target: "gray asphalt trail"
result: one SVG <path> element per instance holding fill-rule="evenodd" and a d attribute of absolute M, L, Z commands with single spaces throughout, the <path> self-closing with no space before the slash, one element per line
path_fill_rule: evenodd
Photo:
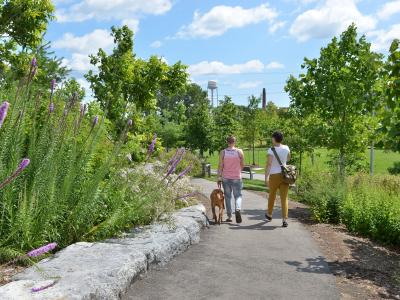
<path fill-rule="evenodd" d="M 323 256 L 307 230 L 297 220 L 289 220 L 289 228 L 281 228 L 280 209 L 276 207 L 273 220 L 270 224 L 263 221 L 263 216 L 266 204 L 266 199 L 249 191 L 243 191 L 243 221 L 242 225 L 232 224 L 224 224 L 210 227 L 203 232 L 200 243 L 192 247 L 165 266 L 151 271 L 142 279 L 133 283 L 128 292 L 122 299 L 233 299 L 339 299 L 339 294 L 335 285 L 335 278 L 331 273 Z M 216 184 L 202 179 L 195 179 L 194 183 L 208 196 Z"/>

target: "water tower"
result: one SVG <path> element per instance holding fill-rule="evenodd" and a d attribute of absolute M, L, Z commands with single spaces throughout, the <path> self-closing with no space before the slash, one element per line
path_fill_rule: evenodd
<path fill-rule="evenodd" d="M 218 105 L 218 91 L 217 82 L 213 80 L 209 80 L 208 83 L 207 89 L 210 90 L 211 97 L 209 97 L 209 99 L 211 103 L 212 107 L 214 107 L 214 93 L 216 97 L 216 105 Z"/>

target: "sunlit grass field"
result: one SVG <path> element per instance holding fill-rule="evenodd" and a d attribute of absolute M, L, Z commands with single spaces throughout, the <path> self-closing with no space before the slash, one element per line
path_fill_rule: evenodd
<path fill-rule="evenodd" d="M 387 169 L 393 166 L 393 162 L 400 161 L 400 153 L 388 151 L 377 149 L 375 152 L 375 157 L 374 170 L 376 174 L 388 174 Z M 329 168 L 328 164 L 329 158 L 329 150 L 320 148 L 316 150 L 315 155 L 315 163 L 318 168 L 322 170 Z M 255 163 L 264 169 L 266 162 L 266 148 L 256 148 L 255 155 Z M 216 152 L 207 159 L 211 164 L 213 169 L 216 169 L 218 164 L 218 153 Z M 305 154 L 302 161 L 302 168 L 308 168 L 312 166 L 311 156 Z M 245 156 L 245 164 L 252 164 L 252 150 L 250 149 L 248 150 L 244 150 Z M 365 163 L 369 165 L 369 148 L 365 152 Z M 256 173 L 263 173 L 265 170 L 260 170 Z"/>

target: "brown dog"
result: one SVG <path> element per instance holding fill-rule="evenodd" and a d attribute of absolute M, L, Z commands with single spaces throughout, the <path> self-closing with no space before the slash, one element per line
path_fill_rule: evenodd
<path fill-rule="evenodd" d="M 223 216 L 225 206 L 224 205 L 224 194 L 220 187 L 217 189 L 213 190 L 210 196 L 211 200 L 211 204 L 214 222 L 216 222 L 213 224 L 221 224 Z M 219 209 L 219 213 L 218 220 L 216 214 L 215 207 L 218 207 Z"/>

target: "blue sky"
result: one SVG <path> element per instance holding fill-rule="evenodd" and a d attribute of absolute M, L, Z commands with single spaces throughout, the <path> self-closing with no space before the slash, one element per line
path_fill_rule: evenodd
<path fill-rule="evenodd" d="M 164 57 L 169 64 L 179 60 L 188 65 L 192 80 L 206 89 L 208 80 L 216 80 L 219 88 L 219 98 L 229 94 L 237 104 L 246 104 L 248 95 L 260 95 L 263 86 L 267 91 L 267 100 L 273 101 L 280 106 L 288 106 L 289 100 L 283 89 L 287 77 L 291 74 L 298 74 L 304 57 L 312 58 L 318 56 L 319 49 L 353 22 L 357 24 L 360 33 L 366 34 L 375 51 L 386 53 L 391 40 L 400 37 L 400 0 L 391 1 L 369 0 L 292 0 L 270 1 L 248 0 L 244 1 L 176 0 L 55 0 L 57 20 L 50 23 L 46 39 L 52 42 L 52 46 L 57 55 L 64 58 L 64 63 L 73 70 L 72 76 L 76 77 L 83 86 L 88 88 L 83 76 L 90 68 L 88 55 L 97 52 L 98 47 L 110 51 L 113 45 L 109 32 L 112 25 L 120 26 L 125 23 L 135 31 L 135 53 L 144 59 L 154 54 Z"/>

